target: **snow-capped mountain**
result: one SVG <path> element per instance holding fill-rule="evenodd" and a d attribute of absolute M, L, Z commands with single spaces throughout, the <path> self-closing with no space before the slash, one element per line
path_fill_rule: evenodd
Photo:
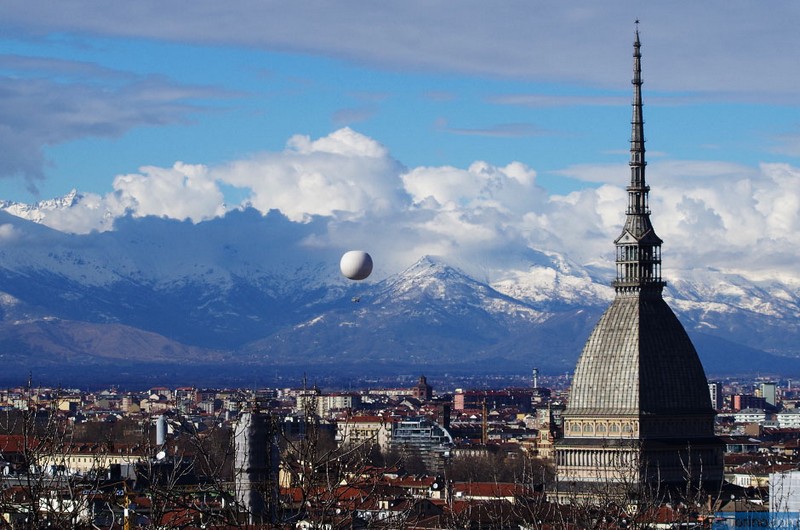
<path fill-rule="evenodd" d="M 365 363 L 386 369 L 416 366 L 451 370 L 527 372 L 531 367 L 560 372 L 572 370 L 586 337 L 614 295 L 608 284 L 614 271 L 580 266 L 565 256 L 544 250 L 522 249 L 517 255 L 504 257 L 502 270 L 492 270 L 479 279 L 437 257 L 425 256 L 403 271 L 374 276 L 365 282 L 347 282 L 338 272 L 339 249 L 321 244 L 328 226 L 318 219 L 296 224 L 275 211 L 265 216 L 254 210 L 233 211 L 222 217 L 196 224 L 152 217 L 116 219 L 114 230 L 84 234 L 66 234 L 36 223 L 36 208 L 19 209 L 25 216 L 12 215 L 7 204 L 0 216 L 0 353 L 7 371 L 24 373 L 36 367 L 81 366 L 117 366 L 130 370 L 145 366 L 203 367 L 224 365 L 227 370 L 252 370 L 253 366 L 295 366 L 332 370 L 365 369 Z M 757 282 L 711 270 L 665 271 L 671 281 L 664 295 L 693 337 L 709 373 L 800 370 L 800 318 L 800 286 L 775 282 Z M 68 208 L 73 194 L 52 207 Z"/>
<path fill-rule="evenodd" d="M 367 358 L 374 363 L 413 364 L 459 364 L 494 355 L 500 349 L 505 350 L 506 356 L 516 356 L 518 351 L 530 351 L 529 347 L 515 344 L 508 340 L 529 327 L 536 327 L 548 319 L 548 315 L 472 279 L 431 257 L 424 257 L 408 269 L 371 287 L 357 290 L 354 297 L 266 338 L 247 345 L 243 350 L 254 356 L 264 355 L 272 359 L 305 358 L 315 362 L 358 362 Z"/>
<path fill-rule="evenodd" d="M 32 221 L 40 224 L 46 217 L 48 212 L 68 209 L 77 203 L 81 199 L 76 189 L 73 189 L 65 196 L 58 198 L 39 201 L 33 204 L 29 204 L 4 200 L 0 200 L 0 209 L 18 217 Z"/>

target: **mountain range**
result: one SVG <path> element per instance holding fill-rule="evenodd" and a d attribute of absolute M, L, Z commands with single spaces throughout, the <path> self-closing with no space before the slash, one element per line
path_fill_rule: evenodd
<path fill-rule="evenodd" d="M 481 277 L 443 257 L 423 256 L 400 272 L 376 273 L 364 282 L 349 282 L 338 273 L 338 258 L 344 250 L 318 243 L 327 229 L 323 218 L 296 224 L 274 210 L 265 216 L 253 209 L 233 210 L 223 217 L 197 223 L 152 217 L 124 217 L 114 220 L 114 230 L 77 235 L 58 231 L 40 224 L 48 209 L 70 208 L 81 196 L 73 195 L 32 206 L 0 202 L 0 357 L 3 361 L 3 382 L 19 381 L 30 373 L 50 382 L 112 381 L 149 375 L 187 381 L 193 377 L 240 377 L 255 381 L 275 371 L 350 373 L 529 373 L 535 366 L 543 373 L 570 373 L 592 328 L 614 295 L 609 285 L 613 269 L 577 265 L 566 256 L 544 250 L 524 249 L 505 259 L 503 272 Z M 758 281 L 713 270 L 675 271 L 664 296 L 690 333 L 709 375 L 778 374 L 789 376 L 800 373 L 800 290 L 776 281 Z"/>

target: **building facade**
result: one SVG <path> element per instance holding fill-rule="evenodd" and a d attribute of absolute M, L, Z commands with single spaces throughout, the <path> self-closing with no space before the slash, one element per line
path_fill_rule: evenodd
<path fill-rule="evenodd" d="M 737 394 L 732 397 L 732 410 L 735 412 L 742 410 L 751 408 L 766 409 L 767 405 L 767 400 L 762 397 L 745 394 Z"/>
<path fill-rule="evenodd" d="M 706 376 L 695 349 L 685 330 L 662 297 L 664 282 L 661 275 L 661 241 L 651 223 L 645 168 L 640 40 L 637 28 L 634 40 L 632 126 L 629 163 L 631 172 L 624 228 L 616 241 L 616 261 L 615 298 L 590 335 L 577 364 L 564 417 L 564 436 L 556 445 L 558 488 L 590 489 L 593 485 L 614 483 L 656 487 L 685 485 L 687 481 L 720 485 L 722 478 L 722 444 L 714 435 L 714 412 L 710 403 Z"/>
<path fill-rule="evenodd" d="M 516 408 L 521 412 L 528 412 L 532 407 L 533 389 L 527 388 L 520 389 L 490 390 L 469 390 L 457 389 L 454 395 L 453 404 L 454 410 L 459 412 L 470 411 L 479 411 L 483 410 L 484 406 L 489 410 L 496 410 L 511 407 Z"/>
<path fill-rule="evenodd" d="M 776 406 L 777 402 L 777 387 L 776 383 L 772 382 L 762 382 L 759 386 L 759 393 L 760 397 L 764 398 L 767 403 L 772 406 Z"/>
<path fill-rule="evenodd" d="M 425 401 L 430 401 L 432 398 L 432 387 L 428 384 L 425 375 L 419 377 L 418 384 L 412 390 L 412 395 L 414 398 L 424 402 Z"/>
<path fill-rule="evenodd" d="M 394 423 L 392 427 L 390 447 L 404 456 L 417 456 L 424 462 L 429 473 L 441 473 L 454 445 L 452 437 L 448 431 L 438 424 L 425 417 L 409 418 Z"/>
<path fill-rule="evenodd" d="M 336 440 L 340 446 L 376 445 L 383 452 L 388 452 L 392 431 L 392 423 L 390 419 L 379 416 L 352 416 L 344 420 L 337 422 Z"/>
<path fill-rule="evenodd" d="M 718 381 L 709 381 L 708 384 L 709 394 L 711 402 L 711 405 L 714 410 L 719 411 L 723 409 L 724 405 L 723 384 Z"/>

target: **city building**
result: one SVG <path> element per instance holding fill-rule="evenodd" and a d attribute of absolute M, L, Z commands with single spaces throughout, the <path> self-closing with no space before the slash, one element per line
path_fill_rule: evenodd
<path fill-rule="evenodd" d="M 421 401 L 430 401 L 432 398 L 432 388 L 427 382 L 426 376 L 422 375 L 419 379 L 417 386 L 412 389 L 412 397 Z"/>
<path fill-rule="evenodd" d="M 764 398 L 767 403 L 772 406 L 776 406 L 777 402 L 777 387 L 776 383 L 772 382 L 762 382 L 759 386 L 759 393 L 760 397 Z"/>
<path fill-rule="evenodd" d="M 720 381 L 709 381 L 708 386 L 712 408 L 717 411 L 722 410 L 724 406 L 723 385 Z"/>
<path fill-rule="evenodd" d="M 735 423 L 756 423 L 763 424 L 768 418 L 766 411 L 764 409 L 754 408 L 749 408 L 745 409 L 742 409 L 733 414 Z"/>
<path fill-rule="evenodd" d="M 454 444 L 453 439 L 449 432 L 437 423 L 425 417 L 415 417 L 395 422 L 392 427 L 390 447 L 405 457 L 412 456 L 419 457 L 424 463 L 429 473 L 437 473 L 442 471 L 445 463 L 450 456 L 450 452 Z"/>
<path fill-rule="evenodd" d="M 528 388 L 520 389 L 488 390 L 470 390 L 456 389 L 453 401 L 453 409 L 458 412 L 471 411 L 482 411 L 485 406 L 489 410 L 494 410 L 512 407 L 517 409 L 521 412 L 528 412 L 531 408 L 533 393 L 532 389 Z"/>
<path fill-rule="evenodd" d="M 383 452 L 388 451 L 392 432 L 391 420 L 378 416 L 353 416 L 337 422 L 336 430 L 336 440 L 340 446 L 376 445 Z"/>
<path fill-rule="evenodd" d="M 549 406 L 537 410 L 537 415 L 536 420 L 538 431 L 538 438 L 536 446 L 537 455 L 548 460 L 553 460 L 555 443 L 558 435 L 558 430 L 555 423 L 553 413 L 553 408 Z"/>
<path fill-rule="evenodd" d="M 800 409 L 790 409 L 777 413 L 776 418 L 779 428 L 784 429 L 800 429 Z"/>
<path fill-rule="evenodd" d="M 735 413 L 741 410 L 754 408 L 763 409 L 767 409 L 767 400 L 762 397 L 745 394 L 737 394 L 732 397 L 732 409 Z"/>
<path fill-rule="evenodd" d="M 353 393 L 335 393 L 331 394 L 324 394 L 316 397 L 316 411 L 319 416 L 325 418 L 334 412 L 339 411 L 346 411 L 356 409 L 361 406 L 361 399 L 360 395 Z"/>
<path fill-rule="evenodd" d="M 577 364 L 564 416 L 564 437 L 556 443 L 556 461 L 559 495 L 566 489 L 591 495 L 599 485 L 642 485 L 684 487 L 688 481 L 720 486 L 723 471 L 722 444 L 714 435 L 714 411 L 710 404 L 706 377 L 695 348 L 683 327 L 661 295 L 665 284 L 661 276 L 661 240 L 656 234 L 651 223 L 646 180 L 640 43 L 638 28 L 634 40 L 632 126 L 630 146 L 630 181 L 625 223 L 621 235 L 615 240 L 616 260 L 615 298 L 590 335 Z"/>

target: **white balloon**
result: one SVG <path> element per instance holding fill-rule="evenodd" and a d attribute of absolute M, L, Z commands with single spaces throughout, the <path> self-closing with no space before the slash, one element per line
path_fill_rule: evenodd
<path fill-rule="evenodd" d="M 373 262 L 371 256 L 366 252 L 358 250 L 353 250 L 345 253 L 340 260 L 340 269 L 343 275 L 348 278 L 354 280 L 362 280 L 367 278 L 373 270 Z"/>

